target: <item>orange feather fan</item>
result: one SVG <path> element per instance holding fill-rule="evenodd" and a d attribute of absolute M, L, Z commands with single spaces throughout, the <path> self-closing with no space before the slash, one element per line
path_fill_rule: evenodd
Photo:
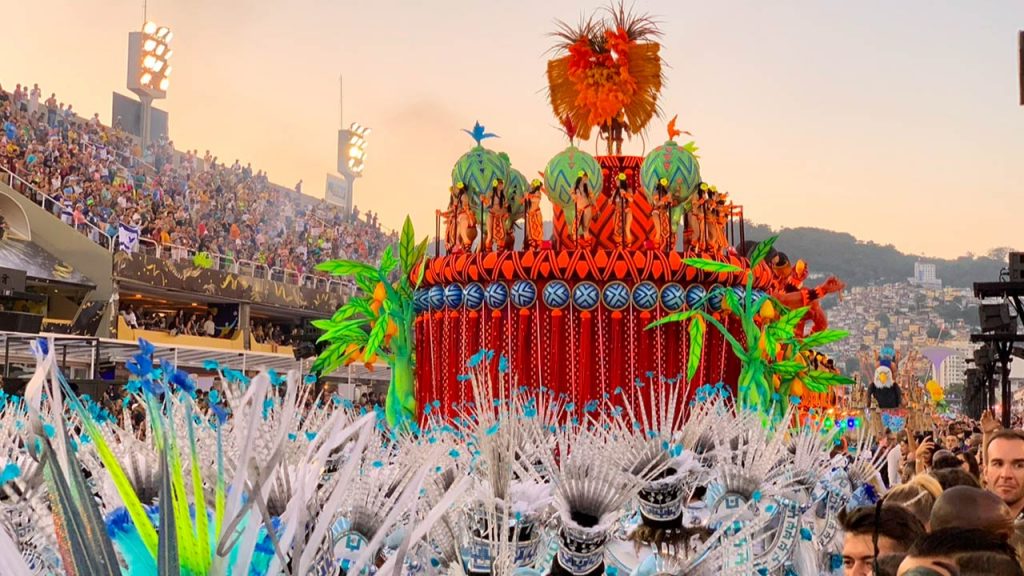
<path fill-rule="evenodd" d="M 549 61 L 547 67 L 550 102 L 557 117 L 570 120 L 580 138 L 589 139 L 591 129 L 609 126 L 616 119 L 627 133 L 633 135 L 640 133 L 655 115 L 659 115 L 658 98 L 663 82 L 660 45 L 652 39 L 660 35 L 655 23 L 648 17 L 635 15 L 621 5 L 606 9 L 612 18 L 606 21 L 596 21 L 592 16 L 574 28 L 561 22 L 555 35 L 562 40 L 555 48 L 562 56 Z"/>

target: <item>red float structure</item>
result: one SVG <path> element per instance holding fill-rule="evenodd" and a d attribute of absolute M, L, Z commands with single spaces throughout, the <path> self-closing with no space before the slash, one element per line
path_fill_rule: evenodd
<path fill-rule="evenodd" d="M 640 157 L 599 156 L 604 176 L 591 223 L 592 247 L 576 249 L 564 211 L 556 205 L 553 237 L 539 250 L 461 251 L 427 260 L 423 279 L 416 294 L 417 405 L 431 405 L 445 414 L 471 399 L 471 384 L 462 376 L 472 356 L 485 349 L 506 360 L 512 380 L 521 384 L 547 388 L 580 405 L 620 391 L 628 396 L 640 393 L 636 382 L 658 385 L 663 381 L 682 379 L 690 344 L 685 324 L 672 323 L 646 330 L 651 323 L 701 302 L 741 339 L 730 315 L 721 313 L 721 290 L 743 291 L 749 262 L 730 247 L 715 255 L 688 250 L 657 250 L 650 248 L 651 204 L 641 192 L 633 195 L 633 244 L 616 241 L 614 208 L 609 187 L 615 185 L 617 173 L 627 173 L 631 189 L 640 190 Z M 701 363 L 690 385 L 691 392 L 703 384 L 728 383 L 734 388 L 741 365 L 721 335 L 710 331 L 704 339 Z M 762 262 L 753 272 L 756 297 L 772 293 L 778 288 L 771 268 Z M 708 256 L 740 268 L 742 272 L 712 272 L 687 265 L 685 259 Z"/>

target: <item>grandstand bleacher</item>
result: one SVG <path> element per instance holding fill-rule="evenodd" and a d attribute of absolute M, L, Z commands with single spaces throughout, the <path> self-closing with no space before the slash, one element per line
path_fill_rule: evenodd
<path fill-rule="evenodd" d="M 0 294 L 0 309 L 44 316 L 43 330 L 68 334 L 112 345 L 144 338 L 169 350 L 200 350 L 205 353 L 234 354 L 273 365 L 278 362 L 295 364 L 292 345 L 310 319 L 329 316 L 353 287 L 314 270 L 316 263 L 336 257 L 375 261 L 386 246 L 396 241 L 395 233 L 383 230 L 373 215 L 348 214 L 322 200 L 271 183 L 266 175 L 236 161 L 229 167 L 208 153 L 175 150 L 172 142 L 160 141 L 144 152 L 133 137 L 94 118 L 82 119 L 51 97 L 46 102 L 30 101 L 26 91 L 0 93 L 0 213 L 5 236 L 0 237 L 0 266 L 27 268 L 28 286 L 22 298 Z M 137 243 L 119 242 L 122 227 L 138 233 Z M 356 378 L 386 378 L 385 368 L 368 375 L 358 366 Z M 32 267 L 26 259 L 45 264 Z"/>

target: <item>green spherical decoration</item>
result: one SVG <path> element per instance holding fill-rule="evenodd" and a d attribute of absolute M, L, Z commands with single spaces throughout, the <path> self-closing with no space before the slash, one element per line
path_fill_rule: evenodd
<path fill-rule="evenodd" d="M 580 171 L 586 172 L 589 177 L 591 196 L 596 199 L 602 188 L 603 173 L 598 161 L 591 155 L 571 145 L 551 159 L 547 165 L 544 174 L 545 185 L 552 201 L 564 211 L 567 222 L 575 222 L 575 205 L 572 198 L 572 194 L 576 179 Z"/>
<path fill-rule="evenodd" d="M 524 215 L 524 208 L 523 199 L 529 188 L 529 183 L 525 176 L 519 171 L 515 169 L 511 169 L 506 184 L 506 192 L 511 204 L 511 216 L 510 221 L 513 222 L 520 220 Z"/>
<path fill-rule="evenodd" d="M 677 201 L 683 202 L 695 191 L 701 180 L 699 164 L 696 158 L 689 150 L 673 141 L 668 141 L 651 151 L 645 158 L 641 168 L 641 182 L 648 199 L 653 200 L 654 191 L 661 179 L 666 178 L 669 182 L 669 189 Z"/>
<path fill-rule="evenodd" d="M 511 168 L 507 155 L 502 154 L 486 149 L 481 146 L 476 146 L 462 156 L 456 163 L 452 171 L 452 184 L 456 185 L 460 182 L 464 183 L 469 192 L 472 205 L 478 207 L 480 193 L 489 193 L 494 180 L 499 178 L 505 180 L 507 185 Z"/>

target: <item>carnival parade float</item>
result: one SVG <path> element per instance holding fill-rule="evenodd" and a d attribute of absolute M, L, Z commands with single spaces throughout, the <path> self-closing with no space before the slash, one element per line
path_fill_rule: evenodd
<path fill-rule="evenodd" d="M 495 135 L 478 123 L 468 132 L 475 143 L 453 166 L 447 206 L 438 212 L 435 256 L 425 260 L 422 280 L 415 291 L 416 405 L 438 404 L 443 413 L 472 398 L 467 383 L 459 379 L 469 358 L 483 348 L 506 358 L 516 381 L 549 388 L 581 405 L 629 386 L 639 379 L 686 380 L 692 393 L 699 385 L 725 383 L 734 394 L 742 375 L 768 381 L 756 398 L 767 405 L 773 395 L 794 396 L 825 394 L 832 379 L 819 369 L 811 378 L 791 364 L 780 373 L 743 374 L 743 358 L 768 354 L 803 362 L 806 350 L 832 341 L 818 301 L 843 285 L 832 278 L 814 290 L 802 287 L 807 267 L 768 246 L 759 254 L 744 240 L 742 208 L 702 177 L 695 144 L 676 142 L 683 134 L 674 118 L 667 124 L 667 139 L 644 156 L 622 155 L 623 140 L 647 133 L 658 118 L 662 66 L 654 23 L 614 11 L 607 22 L 559 28 L 556 58 L 547 63 L 548 93 L 569 144 L 540 170 L 516 169 L 507 154 L 486 147 Z M 601 139 L 609 154 L 595 157 L 576 145 L 591 137 Z M 547 238 L 539 205 L 549 200 L 555 215 Z M 523 221 L 523 239 L 516 244 L 512 228 Z M 529 183 L 523 173 L 537 173 Z"/>

